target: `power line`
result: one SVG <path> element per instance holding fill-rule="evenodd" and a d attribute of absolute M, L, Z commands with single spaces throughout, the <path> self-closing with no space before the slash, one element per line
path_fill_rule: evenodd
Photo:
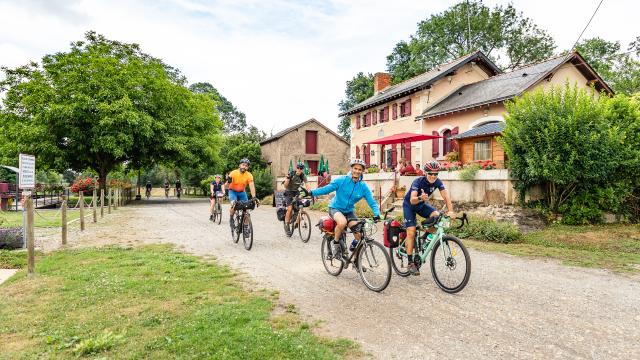
<path fill-rule="evenodd" d="M 600 7 L 604 0 L 600 0 L 600 2 L 594 12 L 586 25 L 575 42 L 571 49 L 571 50 L 575 50 L 575 48 L 577 44 L 581 38 L 588 27 L 595 16 Z"/>

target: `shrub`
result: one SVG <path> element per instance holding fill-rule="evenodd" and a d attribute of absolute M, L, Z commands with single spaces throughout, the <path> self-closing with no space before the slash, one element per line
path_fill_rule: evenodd
<path fill-rule="evenodd" d="M 313 210 L 324 212 L 327 212 L 328 210 L 329 201 L 328 200 L 320 199 L 316 199 L 314 204 L 313 204 L 309 207 L 312 211 Z"/>
<path fill-rule="evenodd" d="M 449 163 L 454 163 L 459 161 L 459 154 L 457 151 L 453 151 L 446 154 L 445 157 Z"/>
<path fill-rule="evenodd" d="M 446 162 L 442 164 L 442 168 L 447 171 L 456 171 L 461 169 L 462 167 L 462 165 L 460 161 L 457 161 L 453 162 Z"/>
<path fill-rule="evenodd" d="M 74 181 L 70 188 L 71 192 L 78 193 L 82 191 L 85 196 L 91 194 L 96 187 L 96 182 L 94 178 L 88 177 L 86 178 L 80 178 Z"/>
<path fill-rule="evenodd" d="M 473 181 L 477 173 L 481 168 L 480 164 L 475 163 L 471 163 L 466 165 L 465 164 L 464 168 L 460 171 L 459 178 L 464 181 Z"/>
<path fill-rule="evenodd" d="M 506 243 L 504 244 L 515 242 L 521 239 L 522 235 L 520 231 L 515 225 L 501 222 L 497 222 L 492 219 L 485 217 L 480 217 L 472 216 L 469 222 L 470 223 L 461 229 L 450 228 L 447 232 L 462 238 L 471 238 L 477 240 L 501 243 Z"/>
<path fill-rule="evenodd" d="M 24 240 L 22 236 L 22 228 L 0 228 L 0 249 L 18 249 L 22 248 L 24 244 Z"/>
<path fill-rule="evenodd" d="M 252 173 L 254 179 L 254 183 L 256 190 L 256 197 L 261 199 L 269 195 L 273 194 L 274 188 L 274 178 L 268 169 L 260 169 L 258 170 L 254 170 Z"/>

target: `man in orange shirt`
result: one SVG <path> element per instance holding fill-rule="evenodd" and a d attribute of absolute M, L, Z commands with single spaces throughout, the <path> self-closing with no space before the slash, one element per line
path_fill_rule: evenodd
<path fill-rule="evenodd" d="M 252 174 L 248 170 L 250 163 L 248 159 L 245 158 L 240 161 L 239 168 L 230 172 L 227 178 L 228 197 L 230 202 L 239 201 L 247 202 L 248 200 L 247 195 L 245 191 L 248 184 L 253 201 L 256 201 L 256 192 Z M 232 228 L 234 228 L 233 217 L 235 210 L 233 206 L 230 209 L 230 224 Z"/>

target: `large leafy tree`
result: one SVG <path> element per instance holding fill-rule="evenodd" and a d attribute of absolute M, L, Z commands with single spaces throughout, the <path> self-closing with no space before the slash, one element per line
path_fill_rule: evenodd
<path fill-rule="evenodd" d="M 512 69 L 528 63 L 538 61 L 550 57 L 555 47 L 554 41 L 548 33 L 537 26 L 533 21 L 517 11 L 512 4 L 490 8 L 478 0 L 461 2 L 438 14 L 432 15 L 419 23 L 416 33 L 408 41 L 400 41 L 387 58 L 387 67 L 392 76 L 393 83 L 397 83 L 422 73 L 438 65 L 476 50 L 480 50 L 507 69 Z"/>
<path fill-rule="evenodd" d="M 205 82 L 198 82 L 189 86 L 189 88 L 192 92 L 209 96 L 215 103 L 216 108 L 224 125 L 222 130 L 226 133 L 236 133 L 245 131 L 247 124 L 246 119 L 246 115 L 235 107 L 232 102 L 219 93 L 219 91 L 209 83 Z"/>
<path fill-rule="evenodd" d="M 84 41 L 72 42 L 70 51 L 44 56 L 41 64 L 33 63 L 13 69 L 3 68 L 5 80 L 0 83 L 0 89 L 6 94 L 0 112 L 0 151 L 9 158 L 14 160 L 19 152 L 32 153 L 38 157 L 38 166 L 63 171 L 67 169 L 77 170 L 92 169 L 98 174 L 103 186 L 110 171 L 123 163 L 138 167 L 157 163 L 195 165 L 212 162 L 217 158 L 220 147 L 219 130 L 222 126 L 211 99 L 204 95 L 194 94 L 186 88 L 184 79 L 177 69 L 171 68 L 158 59 L 143 53 L 138 45 L 110 40 L 94 32 L 87 32 Z"/>
<path fill-rule="evenodd" d="M 342 112 L 346 111 L 359 103 L 372 96 L 374 91 L 373 80 L 373 75 L 360 72 L 352 79 L 346 82 L 345 98 L 338 103 L 339 110 Z M 342 137 L 348 141 L 350 141 L 351 129 L 351 122 L 349 117 L 342 117 L 338 126 L 338 132 Z"/>
<path fill-rule="evenodd" d="M 624 50 L 619 42 L 612 42 L 596 37 L 583 41 L 575 47 L 587 61 L 617 93 L 631 94 L 640 92 L 640 61 L 637 59 L 640 54 L 640 37 L 629 44 L 628 48 Z"/>

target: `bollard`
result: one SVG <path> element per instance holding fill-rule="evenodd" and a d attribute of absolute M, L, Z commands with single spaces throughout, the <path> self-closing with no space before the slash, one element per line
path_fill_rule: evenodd
<path fill-rule="evenodd" d="M 108 190 L 108 214 L 111 214 L 112 201 L 112 197 L 113 191 L 110 187 Z"/>
<path fill-rule="evenodd" d="M 27 239 L 28 265 L 28 276 L 30 279 L 33 275 L 35 270 L 34 243 L 34 212 L 33 201 L 30 195 L 26 199 L 26 209 L 27 207 L 26 216 L 26 231 Z"/>
<path fill-rule="evenodd" d="M 80 191 L 79 194 L 79 200 L 80 220 L 80 230 L 83 231 L 85 230 L 84 211 L 84 207 L 85 207 L 83 191 Z"/>
<path fill-rule="evenodd" d="M 105 199 L 104 189 L 101 189 L 100 192 L 100 210 L 101 218 L 105 217 L 104 216 L 104 197 Z"/>
<path fill-rule="evenodd" d="M 67 207 L 68 207 L 66 195 L 63 195 L 62 198 L 61 212 L 61 216 L 62 244 L 63 246 L 67 244 L 67 212 Z"/>
<path fill-rule="evenodd" d="M 97 223 L 97 191 L 94 187 L 92 200 L 93 206 L 93 223 Z"/>

